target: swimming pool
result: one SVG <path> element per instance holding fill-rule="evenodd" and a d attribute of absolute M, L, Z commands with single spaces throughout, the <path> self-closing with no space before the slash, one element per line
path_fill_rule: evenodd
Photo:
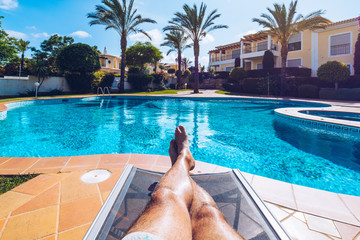
<path fill-rule="evenodd" d="M 354 121 L 360 122 L 360 114 L 356 113 L 347 112 L 331 111 L 309 111 L 305 110 L 307 111 L 300 111 L 298 112 L 303 113 L 316 116 L 325 117 L 343 120 Z"/>
<path fill-rule="evenodd" d="M 164 98 L 136 98 L 120 97 L 118 98 L 92 98 L 61 100 L 33 101 L 8 104 L 9 109 L 0 122 L 0 156 L 21 157 L 44 157 L 123 153 L 135 153 L 168 155 L 168 147 L 176 125 L 180 124 L 186 127 L 190 137 L 191 147 L 195 159 L 232 168 L 238 168 L 243 171 L 292 183 L 330 191 L 360 196 L 360 135 L 355 133 L 334 132 L 296 124 L 274 117 L 274 109 L 286 107 L 323 107 L 324 105 L 297 102 L 241 99 L 237 100 L 213 100 L 199 99 L 193 100 Z"/>

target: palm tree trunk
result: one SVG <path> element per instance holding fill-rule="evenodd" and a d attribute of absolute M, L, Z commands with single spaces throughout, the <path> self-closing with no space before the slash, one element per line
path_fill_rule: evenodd
<path fill-rule="evenodd" d="M 121 71 L 120 86 L 119 90 L 120 92 L 124 92 L 125 89 L 124 88 L 125 75 L 126 57 L 126 51 L 127 43 L 126 34 L 123 33 L 121 36 Z"/>
<path fill-rule="evenodd" d="M 287 43 L 282 43 L 281 46 L 282 46 L 281 49 L 281 90 L 280 92 L 281 96 L 284 96 L 285 92 L 285 88 L 286 74 L 286 66 L 288 51 Z"/>
<path fill-rule="evenodd" d="M 24 52 L 22 52 L 21 61 L 20 65 L 20 69 L 19 76 L 21 76 L 21 70 L 23 69 L 24 59 Z"/>
<path fill-rule="evenodd" d="M 194 49 L 195 65 L 195 71 L 194 82 L 195 84 L 194 89 L 194 93 L 199 93 L 199 73 L 198 64 L 199 50 L 200 46 L 199 48 L 199 43 L 198 41 L 194 41 Z"/>
<path fill-rule="evenodd" d="M 177 79 L 178 89 L 180 85 L 181 87 L 181 80 L 182 82 L 181 78 L 182 74 L 181 67 L 181 50 L 178 50 L 178 66 Z"/>

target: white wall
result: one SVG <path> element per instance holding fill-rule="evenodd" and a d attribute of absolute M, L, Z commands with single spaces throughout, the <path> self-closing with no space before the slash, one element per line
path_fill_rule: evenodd
<path fill-rule="evenodd" d="M 5 76 L 4 78 L 0 78 L 0 96 L 10 96 L 19 95 L 19 93 L 26 93 L 27 90 L 33 91 L 35 88 L 34 84 L 37 80 L 37 76 L 30 76 L 27 78 L 8 77 Z M 70 89 L 64 77 L 47 77 L 39 89 L 39 92 L 49 92 L 55 89 L 60 89 L 65 92 L 70 90 Z"/>

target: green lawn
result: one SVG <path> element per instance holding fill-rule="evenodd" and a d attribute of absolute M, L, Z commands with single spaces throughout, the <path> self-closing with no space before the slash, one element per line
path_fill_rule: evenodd
<path fill-rule="evenodd" d="M 169 90 L 154 91 L 152 92 L 140 92 L 130 93 L 133 94 L 139 94 L 144 95 L 142 94 L 149 95 L 153 95 L 170 94 L 176 94 L 181 91 L 193 91 L 189 89 L 185 89 L 177 90 L 171 89 Z"/>
<path fill-rule="evenodd" d="M 114 93 L 111 95 L 124 95 L 128 94 L 135 95 L 139 94 L 140 95 L 151 95 L 172 94 L 176 94 L 180 91 L 193 91 L 189 89 L 185 89 L 177 90 L 169 89 L 171 90 L 165 90 L 150 92 L 135 92 L 119 94 L 120 93 Z M 76 94 L 74 95 L 66 95 L 46 96 L 42 96 L 38 97 L 38 99 L 49 98 L 49 97 L 56 98 L 77 97 L 83 97 L 92 96 L 96 94 Z M 13 97 L 15 98 L 10 98 L 0 99 L 0 103 L 3 102 L 13 101 L 26 100 L 34 99 L 34 97 Z"/>
<path fill-rule="evenodd" d="M 0 194 L 2 194 L 14 188 L 31 179 L 39 175 L 37 174 L 29 174 L 25 175 L 9 176 L 0 176 Z"/>

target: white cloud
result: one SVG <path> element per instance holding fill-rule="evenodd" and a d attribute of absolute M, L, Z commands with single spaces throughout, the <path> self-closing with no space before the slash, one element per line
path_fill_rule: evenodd
<path fill-rule="evenodd" d="M 84 31 L 78 31 L 71 33 L 70 36 L 82 38 L 87 38 L 92 37 L 90 34 Z"/>
<path fill-rule="evenodd" d="M 163 36 L 162 32 L 158 29 L 152 29 L 154 30 L 146 31 L 146 33 L 151 37 L 151 41 L 148 37 L 141 33 L 134 34 L 129 37 L 131 41 L 138 42 L 136 41 L 143 42 L 151 42 L 156 45 L 160 45 L 163 41 Z"/>
<path fill-rule="evenodd" d="M 28 36 L 24 33 L 10 30 L 6 30 L 7 34 L 9 34 L 10 37 L 14 37 L 20 39 L 26 39 L 27 37 Z"/>
<path fill-rule="evenodd" d="M 211 34 L 207 34 L 205 38 L 203 38 L 201 42 L 202 44 L 206 44 L 211 43 L 215 41 L 215 39 Z"/>
<path fill-rule="evenodd" d="M 161 61 L 163 63 L 174 63 L 177 61 L 175 60 L 177 57 L 177 55 L 173 53 L 169 54 L 170 55 L 163 54 L 163 58 L 164 57 Z"/>
<path fill-rule="evenodd" d="M 37 30 L 35 29 L 38 29 L 34 26 L 26 26 L 27 29 Z"/>
<path fill-rule="evenodd" d="M 18 1 L 16 0 L 0 0 L 0 9 L 3 9 L 8 10 L 13 9 L 18 7 Z"/>
<path fill-rule="evenodd" d="M 237 36 L 236 34 L 236 38 L 240 40 L 242 38 L 247 35 L 252 34 L 254 34 L 258 32 L 258 30 L 252 29 L 254 30 L 250 30 L 246 32 L 238 34 Z"/>
<path fill-rule="evenodd" d="M 31 35 L 36 38 L 46 38 L 51 36 L 47 33 L 45 32 L 42 33 L 35 33 L 37 34 L 32 33 Z"/>

